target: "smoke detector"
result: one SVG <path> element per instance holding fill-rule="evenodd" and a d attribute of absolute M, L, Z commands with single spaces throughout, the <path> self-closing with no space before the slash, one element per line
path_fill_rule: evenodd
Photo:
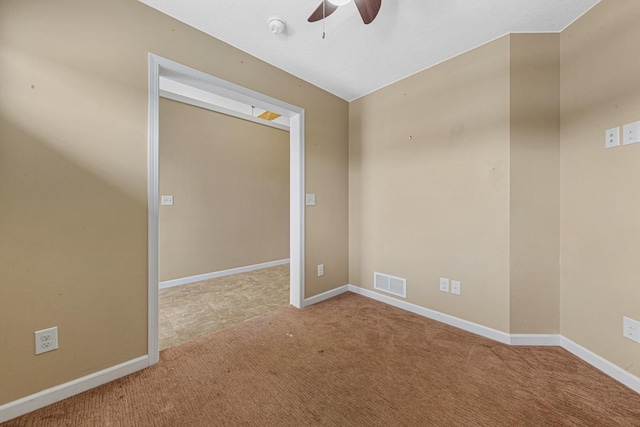
<path fill-rule="evenodd" d="M 282 20 L 278 18 L 272 17 L 273 18 L 269 18 L 268 22 L 269 26 L 270 29 L 273 34 L 283 34 L 286 30 L 286 23 Z"/>

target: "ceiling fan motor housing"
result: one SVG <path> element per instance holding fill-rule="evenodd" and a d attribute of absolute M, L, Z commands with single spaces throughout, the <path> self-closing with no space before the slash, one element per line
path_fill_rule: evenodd
<path fill-rule="evenodd" d="M 317 8 L 308 19 L 309 22 L 314 22 L 322 20 L 334 13 L 340 6 L 344 6 L 352 1 L 354 2 L 363 20 L 364 24 L 370 24 L 376 17 L 381 7 L 382 0 L 322 0 L 321 4 Z"/>

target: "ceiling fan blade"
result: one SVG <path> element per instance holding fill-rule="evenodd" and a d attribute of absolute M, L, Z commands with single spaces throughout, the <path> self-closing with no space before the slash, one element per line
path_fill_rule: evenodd
<path fill-rule="evenodd" d="M 376 17 L 380 9 L 382 0 L 354 0 L 355 3 L 365 24 L 371 23 Z"/>
<path fill-rule="evenodd" d="M 334 5 L 328 1 L 324 0 L 308 19 L 308 22 L 315 22 L 323 19 L 323 4 L 325 4 L 325 8 L 324 15 L 325 19 L 327 17 L 337 10 L 338 6 Z"/>

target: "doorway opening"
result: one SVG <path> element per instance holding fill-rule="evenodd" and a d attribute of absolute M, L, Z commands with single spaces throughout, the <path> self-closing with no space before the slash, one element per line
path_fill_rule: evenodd
<path fill-rule="evenodd" d="M 304 124 L 304 110 L 297 107 L 153 54 L 149 54 L 149 101 L 148 206 L 149 292 L 148 351 L 150 364 L 158 363 L 159 357 L 159 209 L 160 204 L 159 183 L 159 113 L 160 97 L 166 98 L 233 116 L 265 124 L 265 120 L 256 117 L 256 111 L 268 111 L 279 115 L 281 119 L 266 122 L 270 126 L 289 131 L 289 260 L 290 264 L 289 287 L 289 303 L 300 309 L 304 303 Z"/>
<path fill-rule="evenodd" d="M 271 126 L 271 122 L 259 123 L 211 110 L 217 106 L 207 108 L 173 99 L 164 93 L 171 81 L 160 77 L 159 187 L 160 191 L 159 235 L 159 322 L 160 350 L 175 346 L 289 305 L 290 278 L 289 273 L 289 141 L 288 120 L 282 120 L 288 129 Z M 254 117 L 266 114 L 256 108 L 242 106 L 241 115 L 248 111 Z"/>

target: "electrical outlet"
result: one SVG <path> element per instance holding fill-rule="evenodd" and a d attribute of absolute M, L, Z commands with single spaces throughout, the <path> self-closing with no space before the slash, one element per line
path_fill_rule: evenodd
<path fill-rule="evenodd" d="M 632 319 L 623 316 L 623 336 L 629 339 L 640 343 L 640 323 Z"/>
<path fill-rule="evenodd" d="M 611 148 L 618 147 L 620 144 L 620 127 L 615 127 L 617 128 L 613 128 L 606 131 L 605 144 L 605 148 Z"/>
<path fill-rule="evenodd" d="M 162 195 L 161 198 L 161 205 L 166 206 L 173 206 L 174 202 L 173 201 L 173 196 L 171 195 Z"/>
<path fill-rule="evenodd" d="M 640 142 L 640 122 L 634 122 L 623 126 L 623 145 L 628 145 Z"/>
<path fill-rule="evenodd" d="M 447 278 L 442 278 L 441 276 L 440 281 L 440 291 L 449 293 L 449 279 Z"/>
<path fill-rule="evenodd" d="M 318 277 L 320 277 L 324 275 L 324 268 L 323 264 L 319 264 L 317 267 L 318 275 Z"/>
<path fill-rule="evenodd" d="M 452 294 L 460 296 L 461 294 L 461 282 L 459 281 L 452 280 L 451 283 L 451 292 Z"/>
<path fill-rule="evenodd" d="M 38 331 L 35 332 L 35 353 L 36 355 L 58 349 L 58 331 L 57 327 L 50 328 Z"/>
<path fill-rule="evenodd" d="M 306 194 L 305 200 L 307 206 L 315 206 L 316 204 L 316 195 L 314 194 Z"/>

